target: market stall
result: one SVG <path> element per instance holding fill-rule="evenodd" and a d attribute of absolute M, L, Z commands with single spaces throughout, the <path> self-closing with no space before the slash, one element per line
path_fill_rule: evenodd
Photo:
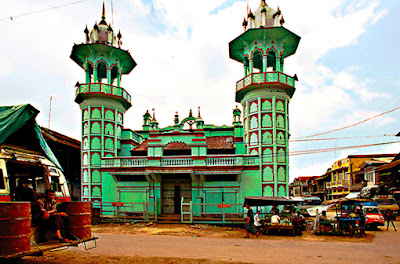
<path fill-rule="evenodd" d="M 262 223 L 261 234 L 270 234 L 271 232 L 275 232 L 279 233 L 284 232 L 294 235 L 296 230 L 295 229 L 301 225 L 304 220 L 293 217 L 294 209 L 294 205 L 299 204 L 299 201 L 283 197 L 266 197 L 252 196 L 250 197 L 245 197 L 244 205 L 248 204 L 251 207 L 256 207 L 256 210 L 260 210 L 263 211 L 262 216 Z M 281 210 L 278 209 L 280 206 Z"/>

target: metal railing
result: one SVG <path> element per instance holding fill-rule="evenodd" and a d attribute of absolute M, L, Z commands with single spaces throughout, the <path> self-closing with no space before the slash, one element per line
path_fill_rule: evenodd
<path fill-rule="evenodd" d="M 93 208 L 98 210 L 99 215 L 93 214 L 93 217 L 98 217 L 100 222 L 108 221 L 115 222 L 126 222 L 135 221 L 144 222 L 157 221 L 157 198 L 155 197 L 153 202 L 132 203 L 130 202 L 93 202 Z"/>
<path fill-rule="evenodd" d="M 181 203 L 181 222 L 184 223 L 224 224 L 229 223 L 244 223 L 243 221 L 245 213 L 244 212 L 242 203 L 203 203 L 194 203 L 191 201 L 185 203 L 182 196 Z M 205 210 L 206 207 L 209 210 Z M 198 208 L 198 210 L 195 209 Z"/>

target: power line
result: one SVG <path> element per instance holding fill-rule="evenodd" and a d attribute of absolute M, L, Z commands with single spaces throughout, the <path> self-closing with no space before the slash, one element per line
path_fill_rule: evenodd
<path fill-rule="evenodd" d="M 375 116 L 371 117 L 359 122 L 341 128 L 335 129 L 325 132 L 312 135 L 303 137 L 296 138 L 298 139 L 314 137 L 327 134 L 330 133 L 342 130 L 348 128 L 353 127 L 358 125 L 376 118 L 386 114 L 400 109 L 400 107 L 397 107 L 397 108 L 390 110 Z"/>
<path fill-rule="evenodd" d="M 60 8 L 66 6 L 75 4 L 87 1 L 89 0 L 81 0 L 79 1 L 78 1 L 61 5 L 56 6 L 40 10 L 38 10 L 30 12 L 23 14 L 12 16 L 5 18 L 0 19 L 0 21 L 11 20 L 12 22 L 15 18 L 19 17 L 26 16 L 30 15 L 47 11 L 54 9 Z"/>

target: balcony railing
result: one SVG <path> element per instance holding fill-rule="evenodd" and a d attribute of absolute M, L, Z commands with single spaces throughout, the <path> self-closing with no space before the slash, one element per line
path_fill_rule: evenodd
<path fill-rule="evenodd" d="M 181 157 L 175 157 L 161 158 L 159 161 L 149 160 L 148 157 L 134 157 L 112 158 L 102 158 L 101 166 L 106 168 L 119 167 L 144 167 L 148 166 L 165 167 L 197 166 L 244 166 L 259 165 L 259 157 L 255 156 L 235 156 L 229 157 L 225 156 L 221 157 L 212 157 L 208 156 L 205 161 L 201 161 L 197 160 L 196 162 L 190 157 L 185 158 Z"/>
<path fill-rule="evenodd" d="M 131 96 L 126 92 L 124 88 L 111 85 L 103 83 L 88 83 L 84 84 L 79 84 L 76 90 L 75 96 L 77 97 L 80 94 L 102 94 L 109 95 L 125 99 L 128 103 L 131 103 Z"/>
<path fill-rule="evenodd" d="M 295 82 L 294 78 L 280 72 L 262 72 L 258 73 L 253 73 L 238 81 L 236 85 L 236 91 L 240 91 L 240 90 L 245 88 L 250 85 L 255 84 L 268 84 L 277 83 L 286 85 L 294 88 L 295 84 Z"/>

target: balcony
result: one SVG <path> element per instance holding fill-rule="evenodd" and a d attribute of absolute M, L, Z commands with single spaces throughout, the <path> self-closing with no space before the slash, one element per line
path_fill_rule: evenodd
<path fill-rule="evenodd" d="M 294 92 L 295 82 L 294 78 L 285 74 L 281 72 L 262 72 L 258 73 L 253 73 L 240 80 L 236 84 L 236 100 L 241 100 L 242 94 L 248 90 L 247 88 L 251 88 L 253 85 L 262 86 L 268 85 L 272 87 L 276 86 L 281 88 L 284 87 L 288 88 L 287 91 L 290 96 L 292 96 Z"/>
<path fill-rule="evenodd" d="M 229 166 L 250 166 L 259 165 L 259 157 L 255 156 L 237 156 L 229 157 L 225 156 L 221 157 L 216 157 L 208 156 L 205 161 L 203 160 L 195 160 L 190 157 L 165 157 L 158 160 L 149 160 L 148 157 L 134 157 L 112 158 L 103 158 L 100 165 L 104 168 L 127 167 L 145 167 L 149 166 L 162 167 L 195 167 L 206 166 L 210 167 Z"/>
<path fill-rule="evenodd" d="M 82 102 L 83 99 L 89 95 L 104 95 L 113 97 L 120 100 L 123 104 L 124 106 L 129 108 L 131 105 L 131 97 L 128 92 L 126 92 L 124 88 L 111 85 L 103 83 L 87 83 L 85 84 L 78 84 L 77 87 L 75 94 L 76 98 L 75 101 L 78 103 Z"/>

